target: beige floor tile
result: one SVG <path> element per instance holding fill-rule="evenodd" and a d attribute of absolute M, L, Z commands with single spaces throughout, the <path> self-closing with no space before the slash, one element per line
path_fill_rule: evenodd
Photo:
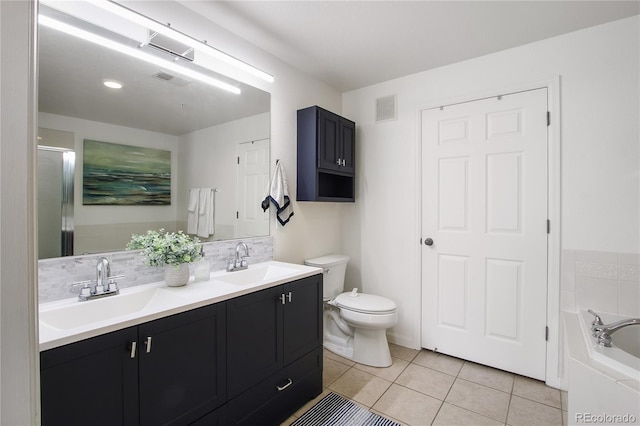
<path fill-rule="evenodd" d="M 414 358 L 413 363 L 426 367 L 434 369 L 456 377 L 465 361 L 452 357 L 427 350 L 421 350 L 419 354 Z"/>
<path fill-rule="evenodd" d="M 514 374 L 508 372 L 483 365 L 467 361 L 464 364 L 458 375 L 458 377 L 472 382 L 490 387 L 504 392 L 511 393 L 513 386 L 514 378 Z"/>
<path fill-rule="evenodd" d="M 451 404 L 444 403 L 440 409 L 432 425 L 435 426 L 497 426 L 503 425 L 503 423 Z"/>
<path fill-rule="evenodd" d="M 393 364 L 389 367 L 379 368 L 377 367 L 373 367 L 361 364 L 355 364 L 354 368 L 367 372 L 373 375 L 393 382 L 405 369 L 409 364 L 409 362 L 401 359 L 392 358 Z"/>
<path fill-rule="evenodd" d="M 566 391 L 560 391 L 561 397 L 561 409 L 566 411 L 568 408 L 568 392 Z"/>
<path fill-rule="evenodd" d="M 390 386 L 391 382 L 357 369 L 352 368 L 332 383 L 329 387 L 329 389 L 366 407 L 371 407 Z"/>
<path fill-rule="evenodd" d="M 557 408 L 523 398 L 514 395 L 511 400 L 507 421 L 507 424 L 514 426 L 562 426 L 562 411 Z"/>
<path fill-rule="evenodd" d="M 562 408 L 561 401 L 560 391 L 556 389 L 549 387 L 543 382 L 529 378 L 516 375 L 514 383 L 513 394 L 530 400 L 538 402 L 558 408 Z"/>
<path fill-rule="evenodd" d="M 509 404 L 510 394 L 506 393 L 481 385 L 458 378 L 453 385 L 445 401 L 455 405 L 461 407 L 490 418 L 503 422 L 506 420 Z"/>
<path fill-rule="evenodd" d="M 335 381 L 339 377 L 345 373 L 350 367 L 344 364 L 329 358 L 325 357 L 323 360 L 323 387 L 325 388 Z"/>
<path fill-rule="evenodd" d="M 412 426 L 426 426 L 430 425 L 439 409 L 441 402 L 426 395 L 399 385 L 393 384 L 376 403 L 372 408 L 386 416 L 398 419 L 402 422 Z"/>
<path fill-rule="evenodd" d="M 398 378 L 396 383 L 438 399 L 442 401 L 446 396 L 455 380 L 455 377 L 429 368 L 414 364 L 410 364 Z"/>
<path fill-rule="evenodd" d="M 390 352 L 392 357 L 402 359 L 411 362 L 416 356 L 420 351 L 419 349 L 412 349 L 402 346 L 390 343 L 389 346 Z"/>
<path fill-rule="evenodd" d="M 355 365 L 355 362 L 343 357 L 336 354 L 326 349 L 323 349 L 323 357 L 328 358 L 346 365 L 351 366 Z"/>

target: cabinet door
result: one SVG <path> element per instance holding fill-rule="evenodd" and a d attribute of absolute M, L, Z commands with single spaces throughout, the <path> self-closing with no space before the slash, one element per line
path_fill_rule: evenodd
<path fill-rule="evenodd" d="M 226 399 L 226 384 L 225 323 L 226 319 L 224 302 L 139 325 L 138 331 L 140 346 L 139 377 L 140 425 L 179 425 L 188 424 L 202 417 L 224 403 Z"/>
<path fill-rule="evenodd" d="M 137 340 L 136 326 L 46 351 L 41 353 L 41 394 L 42 426 L 75 425 L 138 425 L 138 361 L 136 357 L 131 357 L 131 344 Z"/>
<path fill-rule="evenodd" d="M 287 365 L 322 345 L 322 275 L 320 274 L 283 285 L 287 303 L 284 306 L 284 363 Z"/>
<path fill-rule="evenodd" d="M 228 362 L 227 377 L 227 394 L 230 399 L 280 370 L 283 366 L 282 331 L 282 315 L 283 305 L 280 300 L 282 293 L 282 285 L 233 299 L 227 302 L 227 358 Z"/>
<path fill-rule="evenodd" d="M 343 165 L 340 169 L 341 172 L 353 174 L 355 171 L 355 123 L 347 119 L 341 118 L 340 132 L 341 134 L 341 154 L 340 156 L 343 161 Z"/>
<path fill-rule="evenodd" d="M 342 159 L 342 151 L 340 142 L 341 138 L 341 117 L 334 114 L 328 111 L 318 108 L 318 147 L 318 162 L 317 167 L 322 169 L 338 171 L 342 169 L 341 163 Z"/>

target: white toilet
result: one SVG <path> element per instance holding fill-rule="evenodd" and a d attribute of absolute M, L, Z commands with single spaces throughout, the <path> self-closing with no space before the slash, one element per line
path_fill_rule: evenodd
<path fill-rule="evenodd" d="M 378 367 L 386 367 L 392 364 L 388 343 L 386 337 L 386 330 L 397 323 L 396 305 L 392 300 L 382 297 L 368 294 L 360 293 L 355 289 L 351 292 L 343 292 L 346 267 L 349 260 L 349 256 L 333 254 L 304 261 L 306 265 L 323 268 L 324 334 L 324 347 L 334 353 L 362 364 Z"/>

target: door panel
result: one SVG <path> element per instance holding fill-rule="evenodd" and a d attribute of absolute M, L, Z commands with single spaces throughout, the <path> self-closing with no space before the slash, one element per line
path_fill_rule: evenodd
<path fill-rule="evenodd" d="M 546 88 L 531 91 L 422 111 L 422 218 L 423 238 L 433 238 L 434 244 L 422 246 L 423 325 L 422 346 L 459 357 L 544 380 L 546 347 L 545 339 L 547 275 L 547 126 L 546 122 L 547 100 Z"/>
<path fill-rule="evenodd" d="M 256 141 L 239 143 L 238 195 L 238 217 L 236 237 L 246 237 L 268 235 L 269 231 L 269 213 L 262 210 L 261 205 L 269 186 L 269 138 Z"/>

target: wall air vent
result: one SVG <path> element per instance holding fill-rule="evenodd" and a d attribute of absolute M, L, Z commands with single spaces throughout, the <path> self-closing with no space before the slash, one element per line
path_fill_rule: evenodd
<path fill-rule="evenodd" d="M 376 99 L 376 116 L 375 120 L 377 123 L 389 121 L 397 119 L 397 95 L 392 95 Z"/>
<path fill-rule="evenodd" d="M 158 73 L 154 74 L 153 73 L 153 77 L 170 83 L 176 86 L 183 87 L 192 82 L 180 77 L 178 77 L 163 71 L 159 71 Z"/>

